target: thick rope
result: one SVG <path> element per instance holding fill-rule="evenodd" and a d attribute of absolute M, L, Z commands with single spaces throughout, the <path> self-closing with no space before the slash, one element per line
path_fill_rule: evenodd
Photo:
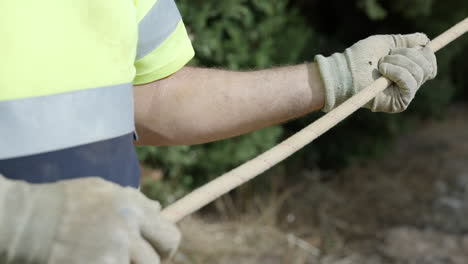
<path fill-rule="evenodd" d="M 392 82 L 381 76 L 375 82 L 352 97 L 330 112 L 297 133 L 266 152 L 199 188 L 166 208 L 162 212 L 163 216 L 172 222 L 176 222 L 198 210 L 214 200 L 255 177 L 264 172 L 305 146 L 333 127 L 360 108 L 381 92 L 387 88 Z M 435 52 L 442 48 L 468 31 L 468 18 L 465 19 L 436 38 L 429 43 L 430 48 Z"/>

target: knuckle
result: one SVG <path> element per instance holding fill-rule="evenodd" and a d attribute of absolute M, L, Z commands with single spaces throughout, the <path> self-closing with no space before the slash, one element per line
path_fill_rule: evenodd
<path fill-rule="evenodd" d="M 429 40 L 428 36 L 424 33 L 420 32 L 418 32 L 414 34 L 421 39 L 425 40 Z"/>
<path fill-rule="evenodd" d="M 145 203 L 152 209 L 156 211 L 160 211 L 162 207 L 161 208 L 161 204 L 158 201 L 154 200 L 148 198 L 142 194 L 140 194 L 143 200 L 147 202 Z"/>
<path fill-rule="evenodd" d="M 419 32 L 414 34 L 414 42 L 417 44 L 421 45 L 425 45 L 430 42 L 430 40 L 427 36 L 426 34 Z"/>

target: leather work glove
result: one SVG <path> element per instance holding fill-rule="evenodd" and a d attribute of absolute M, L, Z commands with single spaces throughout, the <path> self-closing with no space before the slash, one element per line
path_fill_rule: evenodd
<path fill-rule="evenodd" d="M 405 110 L 411 102 L 420 86 L 430 79 L 434 78 L 437 73 L 437 64 L 435 54 L 426 46 L 430 41 L 425 34 L 416 33 L 407 35 L 378 35 L 367 38 L 356 43 L 342 53 L 336 53 L 327 58 L 319 54 L 315 59 L 318 65 L 325 88 L 325 103 L 323 111 L 330 111 L 367 86 L 382 75 L 394 82 L 393 84 L 364 106 L 375 112 L 397 113 Z"/>
<path fill-rule="evenodd" d="M 117 264 L 160 264 L 160 258 L 167 258 L 177 249 L 180 239 L 180 234 L 176 226 L 161 217 L 159 203 L 149 200 L 137 190 L 130 188 L 122 188 L 115 184 L 96 178 L 86 178 L 63 181 L 53 184 L 32 185 L 21 181 L 10 181 L 0 175 L 0 263 L 5 264 L 21 263 L 26 264 L 73 264 L 77 263 L 96 264 L 108 263 Z"/>

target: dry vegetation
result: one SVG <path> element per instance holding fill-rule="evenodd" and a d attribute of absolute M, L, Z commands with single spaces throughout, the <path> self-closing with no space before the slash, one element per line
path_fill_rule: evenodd
<path fill-rule="evenodd" d="M 196 215 L 183 221 L 180 225 L 185 237 L 180 251 L 174 260 L 176 264 L 197 263 L 299 263 L 348 264 L 388 264 L 392 263 L 417 264 L 457 264 L 468 263 L 468 228 L 468 148 L 468 107 L 459 106 L 452 109 L 448 118 L 442 121 L 423 123 L 417 131 L 399 138 L 395 144 L 395 148 L 383 157 L 355 165 L 340 172 L 330 181 L 324 182 L 319 180 L 324 172 L 314 171 L 305 171 L 308 180 L 295 190 L 280 194 L 275 193 L 270 197 L 249 202 L 252 206 L 241 213 L 236 212 L 234 203 L 227 198 L 217 202 L 218 214 Z"/>

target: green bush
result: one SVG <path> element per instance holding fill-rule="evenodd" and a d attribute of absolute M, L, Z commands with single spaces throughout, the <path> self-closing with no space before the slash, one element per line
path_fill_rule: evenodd
<path fill-rule="evenodd" d="M 466 58 L 468 38 L 464 36 L 437 54 L 439 70 L 437 78 L 427 84 L 421 89 L 406 113 L 395 115 L 371 113 L 362 109 L 308 147 L 302 152 L 301 157 L 304 161 L 304 166 L 319 166 L 326 169 L 335 169 L 345 166 L 354 161 L 374 156 L 385 152 L 391 147 L 392 139 L 397 135 L 411 128 L 414 120 L 429 117 L 442 118 L 446 107 L 452 102 L 467 95 L 466 90 L 468 79 L 467 71 L 468 65 Z M 389 1 L 367 0 L 348 1 L 344 2 L 340 0 L 316 1 L 298 1 L 302 6 L 301 10 L 308 10 L 303 14 L 308 18 L 315 31 L 319 32 L 322 45 L 318 48 L 318 52 L 328 54 L 336 51 L 340 51 L 357 41 L 369 35 L 378 34 L 425 32 L 432 38 L 443 32 L 467 16 L 468 12 L 468 2 L 455 0 L 419 0 L 409 1 L 403 0 Z M 315 114 L 299 120 L 292 124 L 288 124 L 285 134 L 291 134 L 299 128 L 308 124 L 317 118 L 321 114 Z M 312 10 L 320 10 L 321 15 Z"/>
<path fill-rule="evenodd" d="M 196 57 L 191 64 L 212 67 L 221 67 L 236 70 L 244 70 L 296 63 L 301 60 L 304 51 L 313 39 L 313 33 L 295 8 L 290 8 L 288 0 L 265 1 L 261 0 L 199 0 L 179 0 L 178 5 L 183 16 L 196 51 Z M 220 174 L 254 157 L 275 145 L 283 135 L 283 128 L 279 126 L 274 126 L 250 134 L 219 142 L 197 146 L 155 147 L 137 147 L 140 160 L 147 166 L 164 168 L 164 181 L 155 183 L 149 180 L 143 182 L 143 191 L 152 197 L 166 202 L 170 202 L 192 189 Z"/>
<path fill-rule="evenodd" d="M 373 34 L 424 32 L 433 38 L 468 15 L 468 2 L 455 0 L 400 0 L 390 1 L 368 0 L 345 1 L 339 0 L 317 1 L 295 0 L 277 0 L 273 1 L 257 0 L 179 0 L 178 4 L 193 41 L 196 56 L 192 64 L 209 67 L 220 67 L 238 70 L 253 69 L 311 61 L 316 53 L 328 55 L 333 52 L 340 51 L 359 40 Z M 361 160 L 387 151 L 394 137 L 412 127 L 412 120 L 431 117 L 441 118 L 447 105 L 454 101 L 468 96 L 468 73 L 467 49 L 468 38 L 464 37 L 438 53 L 439 71 L 438 78 L 424 86 L 406 113 L 397 115 L 379 114 L 361 110 L 296 155 L 295 166 L 298 160 L 302 167 L 339 168 L 357 160 Z M 143 182 L 143 189 L 149 196 L 170 202 L 197 186 L 257 155 L 322 115 L 315 113 L 285 125 L 269 128 L 230 140 L 198 146 L 185 146 L 157 148 L 153 147 L 139 147 L 138 152 L 141 160 L 148 166 L 164 168 L 165 179 L 159 183 Z"/>

